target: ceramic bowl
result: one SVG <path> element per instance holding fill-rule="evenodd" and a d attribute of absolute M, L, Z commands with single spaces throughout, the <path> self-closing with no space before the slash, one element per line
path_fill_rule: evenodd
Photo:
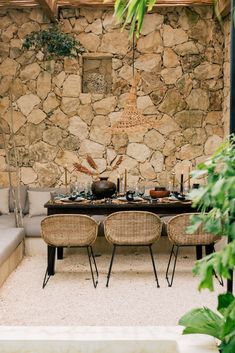
<path fill-rule="evenodd" d="M 151 190 L 149 191 L 150 193 L 151 198 L 155 199 L 157 198 L 161 198 L 169 196 L 170 192 L 171 191 L 165 190 Z"/>

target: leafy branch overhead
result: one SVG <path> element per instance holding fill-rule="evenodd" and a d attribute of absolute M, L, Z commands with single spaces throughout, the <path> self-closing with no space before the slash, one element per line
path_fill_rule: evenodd
<path fill-rule="evenodd" d="M 145 13 L 151 11 L 153 7 L 156 2 L 156 0 L 130 0 L 132 1 L 124 0 L 116 0 L 115 3 L 115 11 L 114 13 L 119 22 L 123 23 L 123 28 L 130 25 L 130 30 L 129 34 L 131 38 L 134 32 L 136 32 L 137 38 L 141 32 Z"/>
<path fill-rule="evenodd" d="M 134 32 L 138 38 L 142 30 L 143 23 L 144 17 L 146 13 L 151 11 L 157 0 L 115 0 L 115 10 L 114 14 L 117 19 L 123 26 L 123 28 L 127 27 L 131 29 L 129 31 L 129 35 L 131 38 Z M 216 0 L 212 3 L 214 3 L 214 8 L 217 19 L 222 25 L 222 19 L 220 11 L 218 7 L 218 1 Z M 234 23 L 235 21 L 235 11 L 234 13 Z"/>
<path fill-rule="evenodd" d="M 47 59 L 51 59 L 61 57 L 75 57 L 78 55 L 82 54 L 85 50 L 81 45 L 79 41 L 78 41 L 73 37 L 67 34 L 62 32 L 58 26 L 54 25 L 44 30 L 35 31 L 27 35 L 24 40 L 23 44 L 23 48 L 29 50 L 34 50 L 37 52 L 42 51 Z"/>

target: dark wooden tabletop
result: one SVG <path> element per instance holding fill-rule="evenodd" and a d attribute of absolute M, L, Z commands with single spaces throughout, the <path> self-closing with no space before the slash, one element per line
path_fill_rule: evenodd
<path fill-rule="evenodd" d="M 155 201 L 151 203 L 149 202 L 128 202 L 114 203 L 86 202 L 88 203 L 80 202 L 58 202 L 53 203 L 50 201 L 45 204 L 48 215 L 57 214 L 64 214 L 75 213 L 91 215 L 99 214 L 99 215 L 103 214 L 107 215 L 114 212 L 123 211 L 129 211 L 133 210 L 138 211 L 147 211 L 155 213 L 160 215 L 169 214 L 176 214 L 192 212 L 191 203 L 189 202 L 167 202 Z"/>

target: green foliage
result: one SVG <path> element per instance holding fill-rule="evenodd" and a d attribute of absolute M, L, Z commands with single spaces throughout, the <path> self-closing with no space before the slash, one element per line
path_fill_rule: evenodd
<path fill-rule="evenodd" d="M 193 205 L 202 212 L 192 218 L 192 224 L 188 229 L 188 233 L 193 233 L 202 224 L 206 231 L 214 234 L 228 236 L 230 243 L 225 246 L 221 251 L 211 254 L 196 262 L 193 272 L 200 277 L 199 289 L 207 288 L 213 291 L 213 283 L 214 273 L 216 273 L 224 278 L 230 278 L 231 274 L 235 267 L 235 137 L 231 136 L 229 140 L 223 143 L 208 162 L 200 164 L 197 171 L 193 173 L 194 177 L 206 176 L 207 180 L 207 185 L 203 186 L 198 190 L 194 190 L 191 196 L 193 200 Z M 194 309 L 185 315 L 180 319 L 179 324 L 185 326 L 184 333 L 204 333 L 215 337 L 221 340 L 220 349 L 222 353 L 235 353 L 235 298 L 231 293 L 223 294 L 218 297 L 218 308 L 219 315 L 207 308 Z"/>
<path fill-rule="evenodd" d="M 230 141 L 224 142 L 214 154 L 210 160 L 204 163 L 198 164 L 198 170 L 193 173 L 192 177 L 199 177 L 203 175 L 207 176 L 207 184 L 199 189 L 192 192 L 191 196 L 193 200 L 193 205 L 203 213 L 192 220 L 194 225 L 197 223 L 198 227 L 203 222 L 206 231 L 216 234 L 225 235 L 229 236 L 231 239 L 235 239 L 235 217 L 234 219 L 235 211 L 235 137 L 231 137 Z M 189 228 L 190 232 L 194 230 Z M 205 212 L 210 209 L 209 213 Z"/>
<path fill-rule="evenodd" d="M 153 7 L 157 0 L 115 0 L 115 11 L 114 13 L 119 22 L 123 24 L 123 28 L 127 26 L 130 27 L 129 35 L 131 38 L 135 31 L 138 38 L 142 30 L 143 20 L 146 12 L 151 11 Z M 214 0 L 214 8 L 216 16 L 219 22 L 222 23 L 221 16 L 218 9 L 217 0 Z"/>
<path fill-rule="evenodd" d="M 191 194 L 193 201 L 193 206 L 200 210 L 201 213 L 192 217 L 192 225 L 188 227 L 188 232 L 193 233 L 202 224 L 206 231 L 214 234 L 228 236 L 230 241 L 232 241 L 229 245 L 225 246 L 223 250 L 210 255 L 197 262 L 194 269 L 194 273 L 200 276 L 200 280 L 199 289 L 206 288 L 213 291 L 213 276 L 214 272 L 226 278 L 230 278 L 230 270 L 235 269 L 235 137 L 231 135 L 230 140 L 223 143 L 208 162 L 203 163 L 198 166 L 199 169 L 193 173 L 193 177 L 200 177 L 203 175 L 207 177 L 207 185 L 203 186 L 199 190 L 194 190 Z M 209 209 L 209 212 L 205 212 Z"/>
<path fill-rule="evenodd" d="M 185 334 L 199 333 L 202 334 L 207 334 L 216 338 L 221 339 L 221 334 L 223 323 L 222 317 L 205 307 L 201 308 L 196 308 L 192 310 L 186 314 L 179 320 L 179 324 L 186 327 L 183 332 Z"/>
<path fill-rule="evenodd" d="M 143 23 L 144 16 L 146 12 L 151 11 L 156 1 L 157 0 L 116 0 L 115 3 L 115 15 L 118 20 L 123 24 L 123 28 L 127 26 L 127 25 L 131 25 L 130 26 L 129 36 L 131 37 L 136 30 L 136 32 L 137 38 L 141 32 Z"/>
<path fill-rule="evenodd" d="M 35 31 L 27 35 L 24 40 L 23 44 L 23 48 L 27 49 L 27 50 L 31 49 L 37 51 L 42 51 L 47 59 L 62 57 L 75 57 L 85 51 L 84 49 L 76 39 L 65 33 L 61 32 L 58 26 L 52 26 L 45 30 Z"/>
<path fill-rule="evenodd" d="M 220 275 L 224 278 L 229 279 L 231 275 L 231 270 L 235 269 L 235 241 L 232 242 L 225 246 L 222 250 L 207 256 L 200 260 L 196 262 L 193 272 L 196 275 L 200 276 L 199 290 L 206 288 L 210 290 L 214 290 L 213 283 L 213 276 L 214 272 Z"/>
<path fill-rule="evenodd" d="M 218 305 L 217 309 L 219 313 L 215 313 L 207 308 L 200 308 L 194 309 L 185 315 L 179 320 L 179 324 L 185 326 L 185 328 L 183 332 L 184 334 L 197 333 L 207 334 L 221 340 L 220 349 L 222 353 L 235 353 L 235 297 L 230 293 L 218 295 Z"/>

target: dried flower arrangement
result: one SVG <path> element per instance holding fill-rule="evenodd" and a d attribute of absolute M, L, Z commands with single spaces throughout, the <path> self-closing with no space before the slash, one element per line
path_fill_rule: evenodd
<path fill-rule="evenodd" d="M 98 178 L 99 174 L 98 167 L 91 155 L 87 154 L 86 159 L 86 160 L 91 168 L 93 169 L 91 170 L 84 166 L 80 163 L 74 163 L 73 165 L 75 170 L 88 175 L 91 176 L 97 176 Z M 119 156 L 119 157 L 116 162 L 113 166 L 109 165 L 107 166 L 106 170 L 108 171 L 112 171 L 118 168 L 118 167 L 121 163 L 123 159 L 123 156 Z"/>

